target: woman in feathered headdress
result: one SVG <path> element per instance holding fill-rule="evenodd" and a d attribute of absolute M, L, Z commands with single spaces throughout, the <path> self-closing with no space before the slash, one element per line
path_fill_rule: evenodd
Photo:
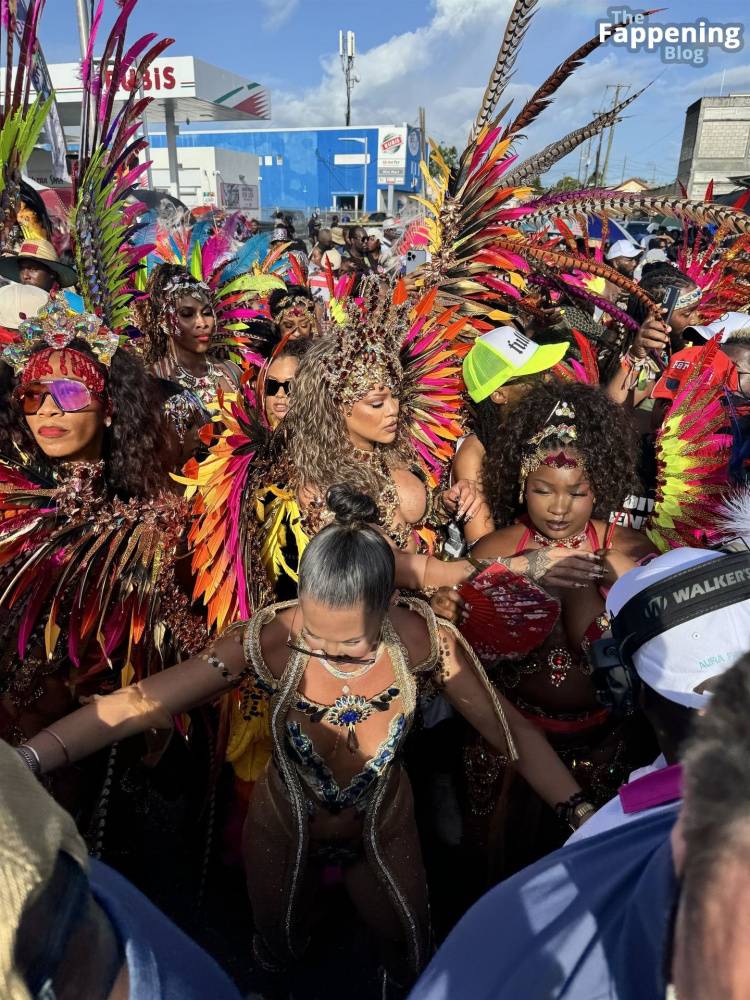
<path fill-rule="evenodd" d="M 423 298 L 412 312 L 402 285 L 391 291 L 372 284 L 360 306 L 350 300 L 326 335 L 315 342 L 302 360 L 294 380 L 288 414 L 265 462 L 259 462 L 249 424 L 235 421 L 203 464 L 185 470 L 190 495 L 198 493 L 192 539 L 196 541 L 193 564 L 198 580 L 196 596 L 210 596 L 220 623 L 238 618 L 275 597 L 295 595 L 298 563 L 307 541 L 331 518 L 323 500 L 329 487 L 343 479 L 367 493 L 378 505 L 382 525 L 398 551 L 399 584 L 416 590 L 458 583 L 472 572 L 470 565 L 443 563 L 426 555 L 436 541 L 435 529 L 452 515 L 471 517 L 479 504 L 474 486 L 460 481 L 448 490 L 438 486 L 460 432 L 461 375 L 451 356 L 452 342 L 463 325 L 450 310 L 431 317 L 434 293 Z M 232 558 L 216 558 L 224 539 Z"/>
<path fill-rule="evenodd" d="M 226 393 L 236 395 L 240 385 L 241 368 L 220 354 L 227 352 L 217 349 L 221 343 L 213 294 L 208 285 L 195 277 L 185 268 L 177 264 L 163 263 L 154 268 L 147 282 L 144 296 L 133 304 L 133 319 L 143 336 L 142 351 L 145 364 L 159 380 L 165 413 L 181 444 L 181 454 L 175 467 L 180 468 L 201 445 L 196 433 L 215 416 L 219 406 L 219 395 Z"/>
<path fill-rule="evenodd" d="M 175 582 L 175 561 L 187 515 L 186 507 L 169 489 L 165 457 L 166 429 L 145 370 L 95 315 L 72 313 L 63 300 L 54 300 L 21 327 L 22 340 L 3 351 L 0 437 L 0 602 L 2 629 L 0 736 L 14 745 L 35 734 L 91 696 L 105 693 L 152 673 L 201 645 L 208 634 Z M 136 863 L 135 876 L 145 876 L 145 866 L 135 858 L 139 826 L 120 824 L 121 812 L 130 808 L 112 787 L 113 780 L 130 786 L 148 813 L 157 816 L 164 805 L 139 761 L 145 750 L 141 745 L 125 745 L 120 752 L 81 771 L 65 771 L 53 788 L 91 836 L 94 850 Z M 190 751 L 176 740 L 168 768 L 178 761 L 191 770 Z M 179 832 L 178 816 L 165 822 L 161 834 L 170 838 Z M 170 791 L 186 793 L 188 788 L 179 782 Z"/>
<path fill-rule="evenodd" d="M 490 675 L 502 692 L 542 729 L 578 778 L 591 800 L 600 803 L 609 799 L 634 767 L 649 760 L 650 742 L 643 743 L 644 726 L 610 717 L 597 701 L 585 649 L 607 628 L 603 590 L 655 548 L 638 532 L 608 523 L 632 487 L 635 474 L 635 438 L 625 410 L 609 401 L 601 388 L 551 379 L 532 388 L 506 421 L 503 436 L 491 444 L 484 466 L 484 485 L 498 530 L 479 541 L 473 552 L 477 559 L 526 559 L 534 566 L 532 575 L 560 606 L 552 627 L 530 644 L 531 652 L 501 660 L 491 666 Z M 526 831 L 518 864 L 529 862 L 563 834 L 546 826 L 543 841 L 532 823 Z M 493 782 L 473 782 L 474 806 L 479 813 L 493 805 Z"/>

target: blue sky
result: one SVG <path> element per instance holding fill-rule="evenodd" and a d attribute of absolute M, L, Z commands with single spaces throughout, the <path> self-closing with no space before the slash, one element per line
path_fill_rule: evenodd
<path fill-rule="evenodd" d="M 337 56 L 338 28 L 355 30 L 360 54 L 355 72 L 361 77 L 353 96 L 353 122 L 365 124 L 416 121 L 419 104 L 426 105 L 428 132 L 439 140 L 461 144 L 478 106 L 500 42 L 511 0 L 199 0 L 141 0 L 132 19 L 131 35 L 149 30 L 175 37 L 174 55 L 192 54 L 267 85 L 272 93 L 273 125 L 301 126 L 343 123 L 343 80 Z M 686 106 L 705 94 L 718 94 L 724 72 L 724 93 L 750 93 L 750 20 L 735 0 L 681 0 L 652 20 L 659 23 L 688 22 L 707 15 L 713 23 L 744 23 L 748 36 L 745 49 L 735 54 L 712 49 L 705 68 L 666 66 L 655 53 L 632 54 L 605 45 L 560 90 L 557 101 L 532 128 L 521 152 L 530 153 L 587 121 L 612 95 L 606 84 L 628 83 L 635 89 L 653 80 L 651 88 L 625 113 L 629 116 L 616 130 L 610 161 L 609 182 L 635 175 L 666 182 L 675 176 Z M 605 14 L 608 4 L 581 0 L 540 0 L 508 91 L 516 110 L 559 62 L 596 31 L 596 20 Z M 74 60 L 78 55 L 75 0 L 49 0 L 43 17 L 42 40 L 49 62 Z M 574 154 L 547 175 L 547 181 L 578 170 L 578 154 Z"/>

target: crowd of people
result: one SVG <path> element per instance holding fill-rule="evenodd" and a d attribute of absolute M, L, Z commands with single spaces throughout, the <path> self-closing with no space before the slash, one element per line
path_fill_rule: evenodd
<path fill-rule="evenodd" d="M 169 226 L 138 200 L 141 101 L 113 102 L 133 58 L 138 76 L 162 44 L 147 36 L 122 58 L 127 4 L 104 46 L 114 59 L 105 77 L 91 50 L 83 62 L 83 124 L 68 234 L 54 230 L 42 202 L 20 174 L 48 106 L 24 86 L 24 58 L 4 94 L 0 317 L 0 990 L 6 997 L 256 997 L 505 998 L 740 1000 L 750 987 L 743 928 L 749 806 L 746 720 L 750 701 L 750 222 L 741 207 L 591 192 L 538 195 L 526 183 L 571 148 L 567 138 L 521 161 L 514 148 L 580 58 L 571 56 L 511 120 L 494 116 L 514 60 L 513 16 L 467 146 L 453 171 L 434 150 L 421 215 L 407 226 L 389 217 L 376 236 L 361 224 L 311 222 L 306 239 L 281 215 L 271 229 L 213 208 Z M 609 218 L 639 211 L 672 218 L 641 241 L 609 237 Z M 3 27 L 34 46 L 35 17 Z"/>

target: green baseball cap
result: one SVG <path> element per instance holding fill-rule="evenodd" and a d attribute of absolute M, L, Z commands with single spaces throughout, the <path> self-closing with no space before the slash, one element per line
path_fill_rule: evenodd
<path fill-rule="evenodd" d="M 463 361 L 463 375 L 468 392 L 473 402 L 481 402 L 497 389 L 511 380 L 548 370 L 561 361 L 570 345 L 566 342 L 556 344 L 540 345 L 527 338 L 512 327 L 504 326 L 490 331 L 477 339 Z"/>

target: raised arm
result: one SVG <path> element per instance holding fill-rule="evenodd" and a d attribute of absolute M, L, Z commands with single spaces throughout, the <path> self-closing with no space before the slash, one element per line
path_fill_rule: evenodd
<path fill-rule="evenodd" d="M 246 675 L 247 668 L 242 645 L 243 627 L 237 626 L 202 653 L 193 658 L 104 697 L 99 697 L 49 726 L 25 744 L 38 756 L 42 774 L 89 756 L 103 747 L 150 729 L 162 730 L 171 728 L 173 716 L 210 701 L 234 687 Z"/>
<path fill-rule="evenodd" d="M 497 750 L 513 759 L 517 755 L 516 768 L 541 798 L 552 807 L 569 799 L 582 790 L 541 732 L 492 687 L 483 668 L 463 638 L 451 625 L 440 622 L 439 633 L 442 656 L 444 692 L 449 701 L 480 734 Z"/>

